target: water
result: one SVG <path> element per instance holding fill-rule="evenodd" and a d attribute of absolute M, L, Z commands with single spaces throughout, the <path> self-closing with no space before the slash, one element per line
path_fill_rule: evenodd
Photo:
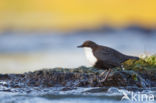
<path fill-rule="evenodd" d="M 77 51 L 79 50 L 75 47 L 78 45 L 79 45 L 86 40 L 92 40 L 98 43 L 99 44 L 112 47 L 123 52 L 136 54 L 145 53 L 143 52 L 155 53 L 156 47 L 154 44 L 156 43 L 156 32 L 155 32 L 152 34 L 144 34 L 140 32 L 136 32 L 132 31 L 121 30 L 121 31 L 112 32 L 104 33 L 98 33 L 100 32 L 94 33 L 87 33 L 79 32 L 64 33 L 46 32 L 18 32 L 0 33 L 3 35 L 0 35 L 0 53 L 19 53 L 21 52 L 28 53 L 40 51 L 63 51 Z"/>
<path fill-rule="evenodd" d="M 95 33 L 74 32 L 66 33 L 44 32 L 1 32 L 0 39 L 0 73 L 21 73 L 29 71 L 32 71 L 43 68 L 64 67 L 71 68 L 81 66 L 81 65 L 90 66 L 86 60 L 84 56 L 83 50 L 75 47 L 81 43 L 86 40 L 92 40 L 100 44 L 114 48 L 126 54 L 132 55 L 151 54 L 155 54 L 156 48 L 155 43 L 156 45 L 156 33 L 150 34 L 142 34 L 142 32 L 119 30 L 120 31 L 112 32 L 101 33 L 99 32 Z M 129 95 L 131 91 L 126 90 L 121 88 L 116 88 L 112 87 L 104 89 L 98 91 L 94 90 L 99 88 L 77 88 L 70 90 L 63 90 L 63 87 L 41 88 L 40 87 L 14 88 L 5 87 L 0 85 L 0 103 L 60 103 L 135 103 L 127 100 L 123 101 L 120 100 L 123 96 L 123 91 Z M 141 91 L 141 93 L 151 94 L 156 96 L 156 88 L 149 88 L 149 89 Z M 155 101 L 153 102 L 145 101 L 145 103 L 155 103 Z"/>
<path fill-rule="evenodd" d="M 73 68 L 78 67 L 83 65 L 88 66 L 90 66 L 84 55 L 84 51 L 76 47 L 79 45 L 86 40 L 92 40 L 98 43 L 99 44 L 111 47 L 116 49 L 126 54 L 139 56 L 143 54 L 151 54 L 149 55 L 155 54 L 156 48 L 155 43 L 156 45 L 156 31 L 151 34 L 146 34 L 137 31 L 119 30 L 120 31 L 112 32 L 70 32 L 66 33 L 48 32 L 1 32 L 0 39 L 0 72 L 3 73 L 21 73 L 29 71 L 32 71 L 43 68 L 64 67 Z"/>
<path fill-rule="evenodd" d="M 96 87 L 92 88 L 75 88 L 72 90 L 70 90 L 64 91 L 63 88 L 64 87 L 41 88 L 38 87 L 34 88 L 22 88 L 24 89 L 18 88 L 6 89 L 4 93 L 4 90 L 0 92 L 0 95 L 1 103 L 44 103 L 53 103 L 51 102 L 60 103 L 106 103 L 104 102 L 111 103 L 139 103 L 137 99 L 137 101 L 132 101 L 125 99 L 126 100 L 121 100 L 124 95 L 123 96 L 123 92 L 126 93 L 131 99 L 130 93 L 131 91 L 126 90 L 113 87 L 107 88 L 100 88 Z M 155 88 L 153 91 L 149 90 L 145 90 L 139 93 L 150 94 L 156 96 L 156 93 Z M 145 101 L 141 101 L 141 103 L 155 103 L 155 101 L 149 101 L 143 100 Z M 9 92 L 6 92 L 6 90 L 9 90 Z M 134 94 L 137 94 L 137 92 L 134 92 Z M 100 93 L 99 91 L 100 89 Z"/>

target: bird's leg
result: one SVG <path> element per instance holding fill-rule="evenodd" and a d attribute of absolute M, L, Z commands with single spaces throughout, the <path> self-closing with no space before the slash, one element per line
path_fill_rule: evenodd
<path fill-rule="evenodd" d="M 104 71 L 99 75 L 100 77 L 104 75 L 107 71 L 106 69 L 105 71 Z"/>
<path fill-rule="evenodd" d="M 111 69 L 109 69 L 107 74 L 106 75 L 104 79 L 100 80 L 100 82 L 104 82 L 107 78 L 109 75 L 111 71 Z"/>

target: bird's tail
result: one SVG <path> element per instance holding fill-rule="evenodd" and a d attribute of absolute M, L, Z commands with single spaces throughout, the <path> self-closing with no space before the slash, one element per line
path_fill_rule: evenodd
<path fill-rule="evenodd" d="M 128 56 L 128 60 L 129 59 L 139 60 L 141 58 L 133 56 Z"/>

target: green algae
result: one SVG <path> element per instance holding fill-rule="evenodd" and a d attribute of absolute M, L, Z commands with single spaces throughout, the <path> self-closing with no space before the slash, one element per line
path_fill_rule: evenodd
<path fill-rule="evenodd" d="M 156 56 L 154 55 L 152 56 L 148 56 L 144 58 L 140 58 L 139 60 L 127 60 L 127 61 L 123 63 L 125 69 L 127 70 L 142 71 L 146 71 L 150 70 L 156 72 Z"/>

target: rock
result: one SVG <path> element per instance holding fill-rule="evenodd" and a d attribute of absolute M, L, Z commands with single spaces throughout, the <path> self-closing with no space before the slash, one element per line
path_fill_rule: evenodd
<path fill-rule="evenodd" d="M 99 74 L 103 72 L 103 70 L 99 70 L 95 68 L 79 67 L 80 68 L 70 69 L 52 69 L 45 69 L 33 72 L 26 73 L 22 74 L 12 74 L 0 75 L 0 79 L 9 83 L 9 86 L 15 88 L 19 88 L 24 86 L 28 86 L 39 87 L 37 86 L 46 87 L 54 87 L 58 86 L 71 87 L 108 87 L 112 86 L 117 87 L 121 87 L 134 86 L 144 88 L 151 86 L 156 86 L 156 79 L 155 72 L 144 72 L 146 73 L 137 72 L 130 70 L 120 71 L 122 70 L 113 70 L 108 78 L 105 82 L 98 82 L 103 78 L 99 76 L 101 75 Z M 148 83 L 146 82 L 147 80 L 148 82 Z"/>
<path fill-rule="evenodd" d="M 152 87 L 156 87 L 156 57 L 150 57 L 152 58 L 147 58 L 143 60 L 135 61 L 127 61 L 124 65 L 124 66 L 126 70 L 123 71 L 118 68 L 114 68 L 105 82 L 99 82 L 99 81 L 104 78 L 99 75 L 105 70 L 98 70 L 100 69 L 90 67 L 90 68 L 82 66 L 78 68 L 70 69 L 64 68 L 44 69 L 32 72 L 30 72 L 22 74 L 0 74 L 0 86 L 1 85 L 8 87 L 16 88 L 31 87 L 64 87 L 68 89 L 69 88 L 82 87 L 123 87 L 127 88 L 131 87 L 142 88 Z M 2 82 L 6 82 L 5 84 L 1 83 Z"/>

